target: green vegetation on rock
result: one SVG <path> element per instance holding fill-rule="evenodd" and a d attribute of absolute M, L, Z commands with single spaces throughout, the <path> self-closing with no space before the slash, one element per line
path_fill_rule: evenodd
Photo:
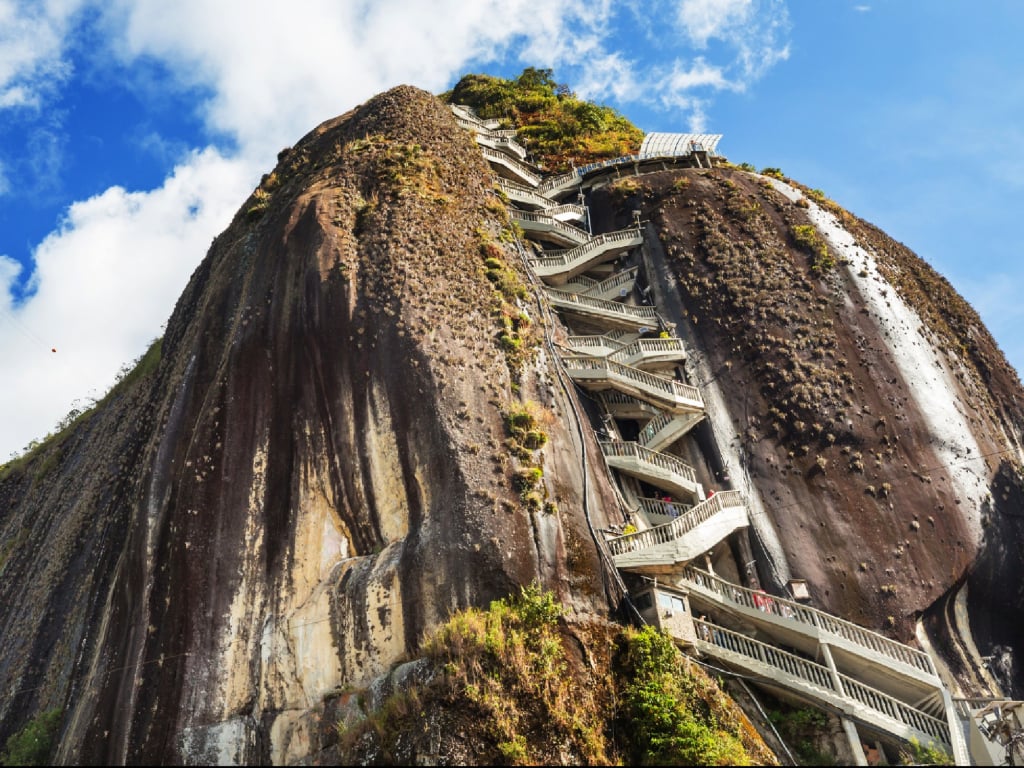
<path fill-rule="evenodd" d="M 668 637 L 652 629 L 634 630 L 607 624 L 569 623 L 556 596 L 534 584 L 507 598 L 492 602 L 488 610 L 471 608 L 457 613 L 424 643 L 423 649 L 434 671 L 424 676 L 431 682 L 400 691 L 362 722 L 343 729 L 339 759 L 358 762 L 369 755 L 389 762 L 409 757 L 402 749 L 415 751 L 410 734 L 434 729 L 434 723 L 444 723 L 449 737 L 445 748 L 448 759 L 518 765 L 551 763 L 610 764 L 775 764 L 775 760 L 743 716 L 711 679 L 689 664 Z"/>
<path fill-rule="evenodd" d="M 650 627 L 637 631 L 626 631 L 621 645 L 622 673 L 626 682 L 621 715 L 634 761 L 643 765 L 749 765 L 751 760 L 741 740 L 742 721 L 734 717 L 723 716 L 727 711 L 723 706 L 714 707 L 715 698 L 725 696 L 710 681 L 689 674 L 684 660 L 669 637 Z"/>
<path fill-rule="evenodd" d="M 579 99 L 566 85 L 555 82 L 552 70 L 529 67 L 513 80 L 479 74 L 468 74 L 462 77 L 452 90 L 442 95 L 446 102 L 471 106 L 481 118 L 502 120 L 511 128 L 517 129 L 519 140 L 525 143 L 534 160 L 550 171 L 567 170 L 574 161 L 577 165 L 638 152 L 644 133 L 613 108 Z"/>
<path fill-rule="evenodd" d="M 41 713 L 31 720 L 20 730 L 8 738 L 3 752 L 0 756 L 0 765 L 13 766 L 49 765 L 55 737 L 60 727 L 62 713 L 58 708 Z"/>
<path fill-rule="evenodd" d="M 814 225 L 807 225 L 795 225 L 791 227 L 791 233 L 797 245 L 809 252 L 812 257 L 811 270 L 818 273 L 834 268 L 835 262 L 825 242 L 818 233 Z"/>

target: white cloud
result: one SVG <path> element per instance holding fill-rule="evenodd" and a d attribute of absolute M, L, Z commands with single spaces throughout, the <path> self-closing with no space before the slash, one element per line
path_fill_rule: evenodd
<path fill-rule="evenodd" d="M 677 61 L 666 83 L 673 92 L 678 93 L 702 87 L 709 87 L 716 90 L 735 88 L 733 84 L 728 81 L 721 67 L 708 64 L 703 57 L 697 57 L 689 66 L 685 68 Z"/>
<path fill-rule="evenodd" d="M 677 13 L 678 22 L 698 48 L 706 47 L 710 39 L 723 37 L 732 34 L 736 27 L 748 23 L 754 9 L 752 0 L 681 0 Z"/>
<path fill-rule="evenodd" d="M 211 127 L 234 137 L 249 151 L 271 153 L 302 135 L 312 126 L 393 85 L 408 83 L 439 91 L 468 59 L 502 56 L 515 44 L 519 57 L 535 65 L 550 66 L 578 59 L 597 44 L 598 30 L 611 12 L 607 4 L 586 5 L 579 1 L 539 4 L 517 0 L 466 3 L 462 0 L 417 3 L 404 0 L 361 0 L 347 3 L 325 0 L 287 3 L 245 0 L 180 0 L 171 4 L 163 0 L 122 0 L 106 9 L 108 26 L 124 29 L 116 52 L 126 62 L 148 55 L 169 63 L 184 85 L 212 88 L 205 114 Z"/>
<path fill-rule="evenodd" d="M 784 41 L 789 29 L 788 11 L 783 0 L 680 0 L 676 16 L 680 29 L 698 49 L 707 48 L 712 41 L 719 41 L 736 52 L 732 67 L 737 72 L 729 77 L 737 88 L 741 89 L 764 74 L 770 67 L 789 57 L 789 50 Z"/>
<path fill-rule="evenodd" d="M 36 2 L 20 0 L 0 0 L 0 109 L 17 107 L 38 108 L 46 94 L 51 93 L 71 72 L 63 57 L 64 43 L 68 27 L 81 4 L 79 0 L 69 0 L 65 2 Z"/>
<path fill-rule="evenodd" d="M 36 269 L 30 284 L 37 292 L 21 307 L 14 309 L 7 291 L 0 292 L 0 344 L 5 360 L 19 361 L 0 378 L 0 407 L 3 413 L 0 458 L 19 449 L 54 426 L 78 397 L 103 395 L 119 368 L 141 352 L 158 331 L 199 260 L 250 190 L 251 169 L 242 161 L 225 158 L 212 150 L 196 153 L 176 169 L 160 188 L 147 192 L 128 192 L 118 186 L 72 206 L 60 229 L 46 238 L 35 251 Z M 8 288 L 17 276 L 16 263 L 0 258 L 0 284 Z"/>

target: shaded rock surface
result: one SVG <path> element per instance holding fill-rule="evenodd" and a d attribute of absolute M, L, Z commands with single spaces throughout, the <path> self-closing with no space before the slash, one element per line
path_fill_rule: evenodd
<path fill-rule="evenodd" d="M 169 321 L 158 367 L 0 485 L 0 529 L 9 549 L 0 586 L 0 623 L 5 629 L 0 675 L 5 691 L 0 738 L 16 730 L 33 710 L 59 707 L 67 712 L 58 759 L 69 762 L 286 761 L 302 757 L 325 695 L 365 685 L 417 646 L 424 632 L 461 606 L 482 605 L 536 579 L 579 612 L 606 615 L 611 606 L 583 508 L 579 437 L 565 413 L 571 407 L 541 358 L 521 374 L 511 369 L 496 343 L 495 298 L 480 256 L 481 233 L 498 229 L 483 159 L 445 107 L 425 92 L 403 86 L 319 127 L 286 152 L 198 267 Z M 513 487 L 502 413 L 518 399 L 534 399 L 552 414 L 544 453 L 560 482 L 545 489 L 558 512 L 527 509 Z M 602 527 L 618 512 L 610 486 L 591 470 L 589 512 Z"/>

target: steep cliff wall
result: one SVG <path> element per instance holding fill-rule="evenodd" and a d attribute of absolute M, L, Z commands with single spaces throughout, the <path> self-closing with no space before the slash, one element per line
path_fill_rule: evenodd
<path fill-rule="evenodd" d="M 593 207 L 610 227 L 627 225 L 635 209 L 649 219 L 654 242 L 648 264 L 656 297 L 691 344 L 690 376 L 703 390 L 726 484 L 746 491 L 761 556 L 757 565 L 761 581 L 779 586 L 788 578 L 807 579 L 815 603 L 869 627 L 911 638 L 916 620 L 949 591 L 954 594 L 972 573 L 972 622 L 984 636 L 982 654 L 996 644 L 1019 646 L 1011 615 L 1021 616 L 1019 543 L 1014 514 L 1018 515 L 1023 417 L 1021 384 L 974 312 L 947 283 L 910 251 L 811 190 L 731 168 L 655 173 L 616 180 L 594 195 Z"/>
<path fill-rule="evenodd" d="M 537 579 L 582 618 L 607 618 L 620 597 L 598 554 L 594 530 L 625 522 L 592 432 L 542 339 L 550 321 L 521 265 L 514 235 L 478 150 L 442 104 L 425 92 L 402 86 L 324 124 L 287 150 L 212 247 L 180 299 L 160 346 L 96 409 L 31 456 L 0 470 L 0 685 L 0 741 L 44 709 L 63 711 L 58 759 L 65 762 L 297 762 L 317 752 L 347 691 L 372 686 L 457 608 L 483 605 Z M 972 310 L 920 260 L 873 228 L 805 189 L 728 168 L 663 171 L 616 180 L 589 196 L 596 232 L 627 226 L 639 208 L 649 234 L 643 265 L 656 302 L 688 344 L 687 372 L 703 393 L 709 415 L 688 455 L 706 485 L 743 489 L 751 512 L 757 578 L 780 589 L 788 578 L 806 578 L 816 605 L 907 640 L 922 614 L 968 693 L 986 684 L 975 659 L 955 660 L 969 631 L 945 619 L 962 587 L 981 652 L 1020 647 L 1019 618 L 1022 388 Z M 518 412 L 544 433 L 524 440 L 508 426 Z"/>
<path fill-rule="evenodd" d="M 565 393 L 547 370 L 536 332 L 506 355 L 499 339 L 508 313 L 541 319 L 527 291 L 504 298 L 488 280 L 482 251 L 504 257 L 509 280 L 522 280 L 515 251 L 502 252 L 502 208 L 489 202 L 488 174 L 479 153 L 445 107 L 429 94 L 403 86 L 317 128 L 282 156 L 197 269 L 168 324 L 159 365 L 0 483 L 0 539 L 5 547 L 0 624 L 6 628 L 0 675 L 5 692 L 0 738 L 14 731 L 32 711 L 59 707 L 67 713 L 58 758 L 67 762 L 285 761 L 306 755 L 323 697 L 345 686 L 363 686 L 416 646 L 425 632 L 460 606 L 483 605 L 536 578 L 582 613 L 606 614 L 610 603 L 583 507 L 580 442 Z M 516 460 L 507 449 L 504 414 L 526 400 L 545 421 L 547 444 Z M 542 505 L 524 502 L 513 482 L 520 460 L 543 464 Z M 599 526 L 618 513 L 613 492 L 592 470 L 587 510 Z"/>

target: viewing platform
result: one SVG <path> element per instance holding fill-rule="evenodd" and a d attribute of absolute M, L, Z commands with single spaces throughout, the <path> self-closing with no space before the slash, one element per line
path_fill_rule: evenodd
<path fill-rule="evenodd" d="M 530 265 L 537 276 L 550 285 L 560 285 L 597 265 L 611 260 L 643 243 L 643 233 L 636 227 L 595 236 L 581 245 L 566 250 L 549 252 L 541 256 L 530 259 Z"/>
<path fill-rule="evenodd" d="M 585 165 L 564 173 L 549 175 L 538 187 L 538 192 L 552 199 L 557 199 L 571 192 L 576 192 L 596 187 L 608 182 L 607 176 L 637 175 L 654 171 L 683 167 L 710 167 L 711 163 L 707 152 L 674 155 L 656 151 L 652 153 L 643 153 L 618 157 Z"/>
<path fill-rule="evenodd" d="M 688 563 L 713 547 L 733 532 L 749 525 L 747 510 L 741 493 L 737 491 L 722 491 L 680 513 L 669 522 L 633 533 L 611 538 L 605 542 L 618 569 L 649 574 L 671 574 L 682 564 Z M 635 475 L 656 486 L 649 471 L 645 477 L 619 465 L 612 465 L 623 471 Z M 662 506 L 660 515 L 670 510 L 672 503 Z M 637 459 L 637 464 L 650 460 L 646 458 Z M 698 497 L 704 494 L 701 488 Z"/>
<path fill-rule="evenodd" d="M 607 463 L 610 467 L 644 481 L 666 492 L 682 498 L 696 499 L 703 496 L 703 488 L 697 480 L 695 470 L 677 457 L 672 455 L 648 450 L 635 442 L 619 441 L 601 441 L 601 449 Z"/>
<path fill-rule="evenodd" d="M 599 357 L 572 356 L 563 358 L 563 363 L 571 378 L 585 388 L 592 390 L 614 389 L 625 394 L 644 400 L 673 413 L 704 412 L 704 403 L 699 389 L 666 377 Z"/>

